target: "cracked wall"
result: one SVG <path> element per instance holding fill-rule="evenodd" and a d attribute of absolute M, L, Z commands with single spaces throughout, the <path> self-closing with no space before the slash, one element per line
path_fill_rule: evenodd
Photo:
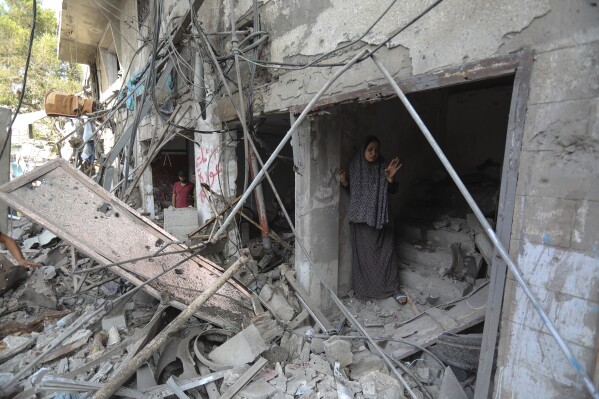
<path fill-rule="evenodd" d="M 448 0 L 394 39 L 379 55 L 397 80 L 443 68 L 529 48 L 536 52 L 532 75 L 520 164 L 510 254 L 524 266 L 526 277 L 552 317 L 556 318 L 559 330 L 583 364 L 588 374 L 596 373 L 595 362 L 599 302 L 596 288 L 580 281 L 597 281 L 599 205 L 599 164 L 597 154 L 599 134 L 597 125 L 599 84 L 597 69 L 599 49 L 599 13 L 595 2 L 587 1 L 566 2 L 543 0 L 524 2 L 495 2 Z M 551 337 L 542 326 L 510 276 L 507 282 L 494 393 L 498 397 L 587 397 L 581 383 Z M 321 3 L 312 11 L 307 4 L 270 2 L 261 3 L 263 23 L 273 38 L 264 55 L 271 60 L 302 62 L 324 53 L 358 36 L 387 4 L 363 5 L 359 1 Z M 321 68 L 301 71 L 269 70 L 265 84 L 259 92 L 265 112 L 305 104 L 333 73 L 334 69 Z M 368 60 L 353 68 L 331 87 L 330 94 L 355 91 L 384 82 L 376 68 Z M 410 2 L 400 4 L 364 41 L 377 44 L 429 3 Z M 560 274 L 560 270 L 573 277 L 561 285 L 551 284 L 547 277 Z M 329 157 L 307 146 L 302 149 L 317 159 L 329 161 Z M 356 51 L 343 51 L 327 62 L 346 60 Z M 317 225 L 308 215 L 302 222 Z M 311 193 L 315 195 L 320 188 L 314 187 Z M 548 364 L 540 371 L 538 364 Z"/>
<path fill-rule="evenodd" d="M 599 300 L 596 286 L 581 285 L 581 281 L 598 280 L 599 166 L 597 159 L 599 132 L 597 120 L 599 100 L 599 13 L 596 1 L 531 0 L 526 2 L 446 0 L 396 37 L 377 54 L 397 80 L 525 49 L 535 50 L 520 161 L 510 252 L 522 265 L 527 279 L 552 316 L 557 317 L 559 330 L 583 363 L 589 375 L 595 373 Z M 540 325 L 512 278 L 508 276 L 493 397 L 527 398 L 532 397 L 586 397 L 582 385 L 544 327 Z M 357 0 L 297 1 L 264 1 L 258 2 L 263 29 L 270 34 L 270 40 L 259 55 L 260 59 L 296 63 L 309 61 L 358 37 L 391 2 L 365 2 Z M 323 127 L 304 123 L 303 140 L 294 149 L 297 161 L 309 166 L 308 175 L 296 183 L 296 199 L 302 218 L 298 218 L 298 230 L 306 232 L 321 231 L 310 239 L 310 248 L 335 280 L 336 261 L 322 245 L 335 245 L 334 240 L 323 240 L 332 218 L 338 221 L 339 208 L 336 182 L 327 177 L 340 159 L 331 156 L 335 143 L 320 140 L 318 145 L 309 143 L 327 133 Z M 267 113 L 305 105 L 338 68 L 315 68 L 296 70 L 269 68 L 259 73 L 255 86 L 257 112 Z M 424 2 L 399 2 L 361 42 L 323 61 L 329 63 L 347 61 L 360 47 L 373 48 L 433 2 L 428 0 Z M 348 93 L 386 83 L 371 61 L 367 60 L 352 68 L 334 84 L 324 98 L 335 94 Z M 207 0 L 198 14 L 207 30 L 225 30 L 229 28 L 230 3 Z M 209 108 L 211 127 L 232 118 L 230 109 L 222 102 Z M 252 0 L 241 0 L 234 3 L 234 13 L 240 24 L 251 18 Z M 309 270 L 303 268 L 297 278 L 306 286 L 315 290 Z M 560 284 L 546 277 L 564 274 L 573 278 Z M 218 43 L 220 51 L 227 49 L 224 39 Z M 537 365 L 551 363 L 541 371 Z M 215 74 L 207 67 L 207 74 Z"/>

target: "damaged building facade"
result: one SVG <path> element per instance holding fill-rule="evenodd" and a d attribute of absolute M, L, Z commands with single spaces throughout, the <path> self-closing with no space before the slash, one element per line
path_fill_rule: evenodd
<path fill-rule="evenodd" d="M 178 170 L 186 170 L 196 183 L 197 227 L 240 196 L 259 170 L 244 142 L 244 122 L 255 141 L 259 155 L 265 163 L 308 104 L 342 66 L 365 50 L 372 51 L 407 95 L 481 209 L 586 374 L 599 383 L 598 343 L 599 297 L 599 111 L 599 8 L 594 1 L 431 1 L 423 2 L 303 1 L 164 1 L 62 0 L 59 58 L 91 65 L 90 85 L 96 101 L 129 101 L 114 116 L 114 150 L 101 159 L 97 181 L 152 217 L 170 204 L 171 188 Z M 436 274 L 456 256 L 471 257 L 476 269 L 473 278 L 488 277 L 488 294 L 475 397 L 528 398 L 588 398 L 582 381 L 493 247 L 481 230 L 468 230 L 480 251 L 474 257 L 464 244 L 463 228 L 453 226 L 469 219 L 470 209 L 380 69 L 366 53 L 328 88 L 293 132 L 269 172 L 286 206 L 295 211 L 296 237 L 295 268 L 298 281 L 325 313 L 335 312 L 327 288 L 344 297 L 351 291 L 351 250 L 346 213 L 348 199 L 336 177 L 370 133 L 379 137 L 386 158 L 399 156 L 403 164 L 398 176 L 399 192 L 391 202 L 404 283 L 426 293 L 430 274 Z M 279 205 L 265 181 L 261 182 L 262 200 L 249 199 L 245 205 L 258 221 L 262 202 L 271 223 Z M 222 85 L 221 73 L 225 75 L 234 105 Z M 231 242 L 245 240 L 231 229 Z M 298 246 L 304 245 L 310 260 Z"/>

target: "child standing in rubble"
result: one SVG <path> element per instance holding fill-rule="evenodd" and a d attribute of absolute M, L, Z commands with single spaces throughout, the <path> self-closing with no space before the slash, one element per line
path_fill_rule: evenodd
<path fill-rule="evenodd" d="M 393 229 L 389 222 L 388 195 L 397 191 L 398 184 L 392 180 L 402 165 L 397 157 L 388 162 L 380 155 L 380 141 L 374 136 L 368 136 L 362 147 L 349 164 L 347 171 L 340 169 L 338 175 L 341 185 L 349 190 L 350 200 L 347 216 L 350 226 L 352 250 L 352 287 L 357 296 L 371 298 L 383 298 L 393 296 L 400 303 L 405 303 L 408 297 L 399 290 L 399 275 L 398 264 L 394 246 Z"/>

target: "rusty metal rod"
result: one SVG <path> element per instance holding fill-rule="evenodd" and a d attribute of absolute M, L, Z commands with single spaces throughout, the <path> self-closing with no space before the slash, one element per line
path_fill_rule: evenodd
<path fill-rule="evenodd" d="M 232 265 L 205 291 L 198 297 L 136 355 L 127 363 L 120 368 L 118 374 L 112 379 L 93 396 L 94 399 L 109 399 L 117 389 L 122 386 L 141 365 L 148 360 L 157 349 L 173 334 L 180 330 L 191 316 L 192 316 L 232 277 L 234 273 L 250 259 L 249 251 L 243 250 L 241 254 L 240 258 Z"/>
<path fill-rule="evenodd" d="M 582 379 L 586 388 L 593 398 L 599 399 L 599 393 L 591 380 L 586 373 L 581 363 L 576 359 L 532 292 L 524 279 L 520 270 L 516 264 L 510 259 L 509 255 L 473 198 L 426 126 L 407 98 L 388 71 L 374 55 L 371 55 L 372 60 L 377 66 L 389 82 L 431 146 L 471 208 L 500 255 L 516 279 L 520 287 L 531 302 L 535 310 L 545 324 L 570 363 L 577 373 Z"/>
<path fill-rule="evenodd" d="M 234 219 L 236 214 L 241 208 L 253 190 L 260 182 L 267 170 L 274 161 L 299 125 L 300 125 L 316 103 L 320 98 L 340 76 L 359 60 L 361 56 L 368 54 L 366 49 L 355 56 L 342 68 L 333 75 L 318 92 L 309 103 L 286 134 L 279 144 L 275 149 L 260 171 L 256 176 L 235 207 L 212 239 L 213 244 L 217 241 L 219 237 L 223 235 L 227 227 Z"/>

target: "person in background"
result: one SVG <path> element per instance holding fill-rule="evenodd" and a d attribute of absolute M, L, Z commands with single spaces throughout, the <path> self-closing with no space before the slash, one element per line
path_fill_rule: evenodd
<path fill-rule="evenodd" d="M 16 260 L 19 265 L 23 267 L 35 267 L 42 266 L 42 264 L 25 259 L 19 246 L 14 239 L 7 235 L 0 232 L 0 243 L 4 245 L 6 248 Z"/>
<path fill-rule="evenodd" d="M 182 170 L 178 172 L 178 176 L 179 180 L 173 185 L 172 206 L 176 208 L 183 208 L 194 205 L 194 198 L 195 184 L 188 181 L 187 174 Z"/>
<path fill-rule="evenodd" d="M 350 226 L 352 253 L 352 288 L 358 297 L 373 298 L 384 298 L 392 296 L 401 304 L 407 303 L 407 296 L 399 290 L 399 271 L 393 236 L 393 229 L 389 219 L 389 207 L 388 194 L 397 192 L 398 184 L 393 180 L 395 175 L 402 165 L 397 157 L 388 162 L 380 155 L 380 141 L 374 136 L 368 136 L 362 147 L 349 164 L 347 172 L 343 169 L 339 170 L 338 175 L 341 185 L 349 190 L 350 200 L 347 215 Z"/>

